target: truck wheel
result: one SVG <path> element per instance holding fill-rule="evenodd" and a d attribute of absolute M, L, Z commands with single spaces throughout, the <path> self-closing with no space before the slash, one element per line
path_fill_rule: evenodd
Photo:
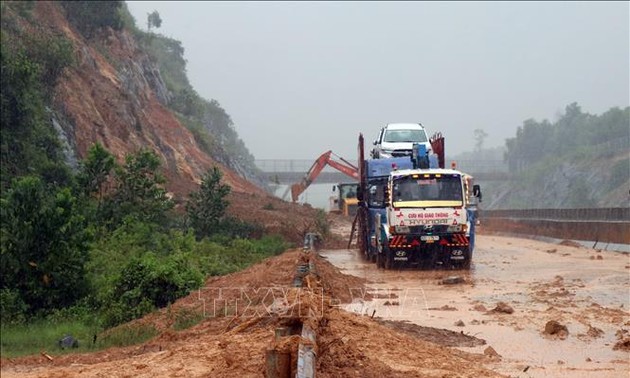
<path fill-rule="evenodd" d="M 469 270 L 471 266 L 471 261 L 472 257 L 469 249 L 466 249 L 464 255 L 465 259 L 463 261 L 456 264 L 455 267 L 457 269 Z"/>
<path fill-rule="evenodd" d="M 465 270 L 469 270 L 471 266 L 471 262 L 472 258 L 471 254 L 469 251 L 466 253 L 466 257 L 464 261 L 461 266 L 461 268 Z"/>
<path fill-rule="evenodd" d="M 384 268 L 384 257 L 382 253 L 377 253 L 376 256 L 376 262 L 377 268 Z"/>
<path fill-rule="evenodd" d="M 388 248 L 385 252 L 384 259 L 384 267 L 386 270 L 390 270 L 394 268 L 393 254 L 391 250 L 389 249 Z"/>

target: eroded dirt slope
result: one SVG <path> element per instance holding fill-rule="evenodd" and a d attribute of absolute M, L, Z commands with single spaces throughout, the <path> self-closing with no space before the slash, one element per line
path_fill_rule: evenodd
<path fill-rule="evenodd" d="M 224 179 L 235 191 L 262 194 L 262 190 L 223 165 L 214 160 L 199 148 L 192 134 L 164 104 L 168 103 L 170 94 L 155 63 L 140 48 L 132 35 L 127 30 L 117 31 L 108 28 L 92 40 L 87 40 L 68 23 L 59 5 L 54 2 L 44 1 L 35 3 L 33 14 L 33 24 L 38 26 L 23 25 L 25 30 L 51 35 L 61 35 L 72 41 L 77 63 L 72 67 L 67 68 L 57 85 L 54 99 L 56 120 L 61 125 L 72 152 L 79 158 L 84 158 L 90 146 L 99 141 L 120 160 L 127 154 L 145 147 L 153 150 L 161 157 L 168 182 L 167 186 L 170 191 L 179 196 L 185 196 L 199 184 L 201 176 L 212 166 L 220 167 L 224 175 Z"/>

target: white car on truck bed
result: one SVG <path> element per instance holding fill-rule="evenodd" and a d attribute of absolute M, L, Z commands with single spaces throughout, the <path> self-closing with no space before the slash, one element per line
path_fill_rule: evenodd
<path fill-rule="evenodd" d="M 413 144 L 424 144 L 428 152 L 432 149 L 425 129 L 420 123 L 390 123 L 381 129 L 377 138 L 373 143 L 375 146 L 371 152 L 371 156 L 376 159 L 383 158 L 410 156 L 412 152 L 412 148 Z"/>

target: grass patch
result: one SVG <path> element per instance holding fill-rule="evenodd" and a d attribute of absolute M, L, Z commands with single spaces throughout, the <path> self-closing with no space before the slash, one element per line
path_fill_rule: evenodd
<path fill-rule="evenodd" d="M 48 354 L 55 355 L 73 352 L 81 352 L 92 351 L 95 347 L 92 343 L 93 336 L 96 332 L 96 328 L 82 322 L 72 321 L 53 322 L 44 320 L 38 320 L 27 324 L 2 324 L 1 331 L 1 349 L 0 353 L 3 358 L 9 358 L 40 353 L 45 350 Z M 60 348 L 57 342 L 66 335 L 71 335 L 79 341 L 79 348 L 64 349 Z"/>
<path fill-rule="evenodd" d="M 1 349 L 0 353 L 3 358 L 12 358 L 22 356 L 38 354 L 43 351 L 51 355 L 59 355 L 71 353 L 80 353 L 91 352 L 115 346 L 119 347 L 142 343 L 156 336 L 158 332 L 153 326 L 147 325 L 138 326 L 128 325 L 117 327 L 98 335 L 94 344 L 94 335 L 98 333 L 98 327 L 78 321 L 72 321 L 52 322 L 44 320 L 39 320 L 26 324 L 18 324 L 2 325 Z M 62 349 L 58 343 L 65 335 L 70 335 L 79 341 L 79 347 Z"/>
<path fill-rule="evenodd" d="M 173 329 L 177 331 L 185 330 L 194 326 L 200 323 L 205 317 L 202 313 L 196 311 L 190 310 L 182 309 L 175 314 L 175 320 L 173 324 Z"/>
<path fill-rule="evenodd" d="M 142 325 L 127 324 L 110 329 L 99 337 L 96 344 L 99 349 L 103 349 L 111 347 L 121 347 L 145 342 L 158 335 L 157 329 L 152 325 Z"/>

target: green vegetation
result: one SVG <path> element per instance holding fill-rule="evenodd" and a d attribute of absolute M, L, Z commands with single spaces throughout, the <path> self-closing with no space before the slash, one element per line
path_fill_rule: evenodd
<path fill-rule="evenodd" d="M 3 28 L 0 45 L 0 63 L 2 68 L 0 75 L 0 139 L 0 188 L 4 189 L 9 185 L 12 178 L 28 174 L 35 174 L 52 183 L 67 184 L 69 172 L 61 158 L 62 153 L 56 133 L 48 118 L 47 101 L 59 77 L 65 68 L 73 63 L 72 50 L 68 41 L 61 37 L 33 35 L 19 40 L 4 32 L 11 27 L 3 18 L 2 24 Z"/>
<path fill-rule="evenodd" d="M 182 309 L 175 314 L 175 320 L 173 326 L 174 330 L 178 331 L 190 328 L 195 325 L 201 322 L 205 317 L 203 314 L 195 311 Z"/>
<path fill-rule="evenodd" d="M 121 10 L 124 1 L 74 1 L 61 1 L 60 3 L 65 10 L 68 21 L 76 27 L 86 38 L 90 38 L 94 37 L 97 31 L 105 27 L 110 27 L 116 30 L 120 30 L 123 26 L 123 22 Z"/>
<path fill-rule="evenodd" d="M 565 113 L 554 124 L 547 121 L 538 122 L 532 119 L 526 120 L 517 130 L 516 137 L 506 140 L 507 150 L 505 156 L 512 172 L 519 172 L 550 157 L 565 158 L 575 156 L 577 151 L 581 153 L 577 156 L 584 156 L 584 153 L 598 155 L 608 153 L 611 149 L 619 151 L 628 151 L 630 147 L 630 135 L 627 130 L 630 120 L 630 108 L 623 109 L 613 108 L 599 116 L 581 112 L 580 106 L 575 102 L 566 107 Z"/>
<path fill-rule="evenodd" d="M 630 134 L 627 129 L 630 122 L 630 108 L 612 108 L 600 115 L 593 115 L 583 112 L 575 102 L 567 106 L 565 112 L 556 122 L 527 120 L 517 130 L 516 136 L 507 140 L 504 157 L 509 167 L 509 171 L 519 179 L 499 184 L 490 188 L 493 193 L 486 193 L 486 198 L 492 198 L 493 194 L 504 193 L 501 204 L 502 208 L 543 208 L 547 207 L 576 208 L 607 206 L 619 206 L 619 188 L 624 187 L 623 193 L 627 193 L 627 186 L 630 179 L 630 159 L 625 157 L 630 149 Z M 613 199 L 606 202 L 606 198 Z"/>
<path fill-rule="evenodd" d="M 95 330 L 89 325 L 75 321 L 67 321 L 55 322 L 48 319 L 38 319 L 27 323 L 13 324 L 8 325 L 3 322 L 2 325 L 1 353 L 4 358 L 10 358 L 22 355 L 35 354 L 43 350 L 47 351 L 47 353 L 54 353 L 58 354 L 72 352 L 85 352 L 94 349 L 92 341 Z M 58 345 L 58 341 L 66 335 L 70 335 L 79 340 L 79 348 L 62 350 Z"/>
<path fill-rule="evenodd" d="M 288 246 L 281 237 L 263 234 L 262 226 L 226 216 L 228 186 L 221 183 L 221 171 L 212 167 L 204 177 L 200 191 L 192 194 L 185 213 L 174 210 L 174 202 L 167 194 L 160 159 L 153 151 L 142 150 L 126 155 L 121 165 L 101 144 L 94 144 L 77 168 L 71 169 L 64 159 L 63 148 L 53 124 L 55 88 L 67 69 L 75 64 L 74 48 L 69 40 L 57 35 L 48 35 L 40 26 L 26 32 L 24 26 L 33 22 L 35 2 L 2 2 L 0 57 L 1 68 L 0 121 L 0 244 L 0 300 L 2 327 L 1 353 L 4 358 L 47 350 L 51 354 L 69 352 L 59 348 L 56 342 L 69 333 L 79 341 L 79 351 L 144 341 L 158 333 L 153 327 L 123 323 L 164 307 L 201 286 L 207 276 L 231 273 L 284 251 Z M 122 1 L 69 1 L 60 3 L 72 26 L 96 47 L 107 48 L 100 40 L 103 28 L 128 28 L 139 37 L 141 46 L 158 62 L 172 95 L 169 107 L 177 111 L 179 119 L 191 129 L 199 145 L 214 157 L 241 167 L 254 162 L 234 130 L 228 114 L 214 101 L 205 101 L 194 92 L 186 77 L 183 49 L 178 41 L 137 30 Z M 199 314 L 175 314 L 174 328 L 183 329 L 200 322 Z M 150 20 L 152 28 L 160 27 L 161 21 L 155 12 Z"/>
<path fill-rule="evenodd" d="M 230 193 L 230 187 L 220 183 L 221 173 L 219 169 L 215 167 L 203 177 L 200 191 L 191 194 L 187 206 L 187 211 L 191 226 L 196 232 L 198 237 L 209 236 L 218 228 L 229 202 L 224 198 Z"/>
<path fill-rule="evenodd" d="M 70 177 L 71 186 L 65 187 L 48 183 L 33 175 L 15 178 L 0 199 L 2 249 L 0 256 L 0 304 L 2 308 L 3 335 L 2 350 L 10 355 L 34 352 L 44 344 L 49 346 L 67 333 L 81 340 L 170 304 L 201 286 L 206 276 L 231 273 L 283 251 L 289 246 L 278 236 L 262 236 L 262 227 L 224 216 L 230 187 L 220 183 L 222 173 L 214 167 L 204 176 L 200 191 L 192 194 L 186 216 L 172 212 L 172 201 L 164 195 L 164 180 L 159 174 L 159 160 L 153 152 L 142 150 L 127 156 L 123 165 L 118 166 L 108 151 L 98 144 L 92 147 L 77 173 Z M 150 337 L 154 331 L 140 330 L 128 334 L 111 334 L 95 347 L 125 343 Z M 176 323 L 178 328 L 189 327 L 199 320 L 196 316 L 183 316 Z"/>

